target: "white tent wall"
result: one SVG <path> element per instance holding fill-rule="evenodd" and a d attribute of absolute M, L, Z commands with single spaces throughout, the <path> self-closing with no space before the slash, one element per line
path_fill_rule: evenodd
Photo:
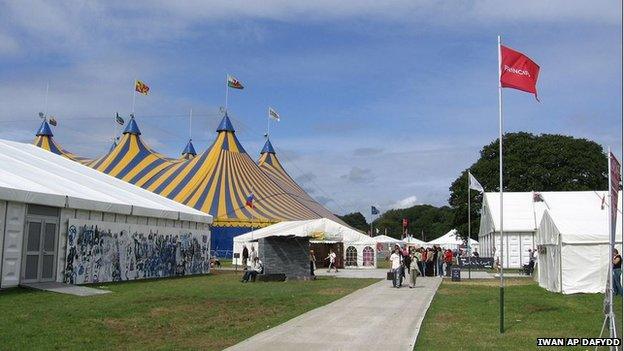
<path fill-rule="evenodd" d="M 66 208 L 60 208 L 60 220 L 55 247 L 56 252 L 55 281 L 64 282 L 67 254 L 67 247 L 68 225 L 70 220 L 82 220 L 93 223 L 128 224 L 144 225 L 148 226 L 147 231 L 151 230 L 156 231 L 165 228 L 184 228 L 209 235 L 210 227 L 208 223 L 152 218 L 95 211 Z M 0 288 L 8 288 L 18 286 L 20 282 L 24 242 L 24 234 L 27 204 L 9 201 L 0 201 Z"/>
<path fill-rule="evenodd" d="M 545 212 L 536 235 L 536 244 L 539 245 L 537 268 L 538 274 L 537 278 L 539 285 L 549 291 L 567 294 L 582 293 L 601 293 L 605 291 L 611 256 L 608 241 L 606 210 L 601 210 L 599 205 L 591 211 L 571 212 Z M 617 228 L 616 233 L 616 248 L 621 251 L 621 228 Z M 618 218 L 618 224 L 621 223 L 621 214 Z"/>
<path fill-rule="evenodd" d="M 12 202 L 4 202 L 5 206 L 5 215 L 4 226 L 0 228 L 0 236 L 3 242 L 0 265 L 1 278 L 0 281 L 0 288 L 13 287 L 19 285 L 21 264 L 24 229 L 24 225 L 26 208 L 25 204 Z"/>
<path fill-rule="evenodd" d="M 343 242 L 343 258 L 346 263 L 347 251 L 349 247 L 355 248 L 357 252 L 357 267 L 374 268 L 377 266 L 377 255 L 376 240 L 353 229 L 325 218 L 320 219 L 297 221 L 285 221 L 241 235 L 234 237 L 233 244 L 233 253 L 238 254 L 239 258 L 233 258 L 233 264 L 238 265 L 242 265 L 242 251 L 245 244 L 250 251 L 252 244 L 257 249 L 257 245 L 254 241 L 260 238 L 268 236 L 309 236 L 311 243 L 318 242 Z M 373 266 L 364 266 L 364 249 L 369 250 L 373 250 Z M 324 259 L 326 257 L 316 257 L 317 261 Z M 318 240 L 319 235 L 323 237 L 323 240 Z"/>

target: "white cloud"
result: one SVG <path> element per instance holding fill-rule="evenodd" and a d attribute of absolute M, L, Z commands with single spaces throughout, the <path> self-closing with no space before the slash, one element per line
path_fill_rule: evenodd
<path fill-rule="evenodd" d="M 388 206 L 389 209 L 402 209 L 411 207 L 416 205 L 421 204 L 418 200 L 417 195 L 413 195 L 400 200 Z"/>

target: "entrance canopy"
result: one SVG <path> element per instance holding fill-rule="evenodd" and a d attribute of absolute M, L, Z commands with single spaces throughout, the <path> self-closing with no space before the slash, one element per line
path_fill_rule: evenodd
<path fill-rule="evenodd" d="M 321 241 L 353 243 L 362 244 L 373 245 L 377 242 L 372 238 L 353 229 L 325 218 L 297 221 L 285 221 L 241 235 L 234 237 L 234 243 L 251 242 L 265 237 L 276 236 L 310 237 L 312 241 Z"/>
<path fill-rule="evenodd" d="M 394 238 L 384 235 L 378 235 L 372 238 L 378 243 L 391 244 L 399 244 L 401 245 L 405 243 L 404 241 Z"/>
<path fill-rule="evenodd" d="M 463 238 L 458 234 L 456 229 L 453 229 L 448 232 L 440 237 L 427 243 L 432 246 L 437 245 L 443 248 L 452 249 L 457 249 L 461 246 L 465 245 Z M 471 248 L 477 247 L 479 242 L 473 239 L 469 239 Z"/>

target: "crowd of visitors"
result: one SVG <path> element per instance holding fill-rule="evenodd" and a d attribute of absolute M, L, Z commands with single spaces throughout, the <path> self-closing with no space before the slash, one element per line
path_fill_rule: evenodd
<path fill-rule="evenodd" d="M 443 249 L 436 245 L 426 248 L 417 248 L 406 245 L 403 248 L 396 244 L 389 258 L 391 265 L 391 271 L 393 275 L 393 286 L 396 288 L 401 288 L 404 278 L 409 277 L 407 285 L 411 288 L 415 287 L 417 276 L 442 276 L 445 274 L 450 275 L 450 269 L 456 263 L 457 257 L 463 253 L 458 250 Z"/>

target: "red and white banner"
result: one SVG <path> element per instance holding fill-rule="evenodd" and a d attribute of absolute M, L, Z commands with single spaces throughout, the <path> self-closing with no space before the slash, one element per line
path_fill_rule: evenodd
<path fill-rule="evenodd" d="M 611 219 L 613 224 L 612 229 L 612 235 L 616 234 L 615 233 L 615 227 L 617 222 L 618 206 L 618 193 L 620 188 L 621 178 L 621 173 L 620 171 L 621 167 L 620 163 L 614 154 L 610 152 L 609 154 L 610 160 L 610 177 L 611 181 L 610 188 L 611 192 L 610 194 L 611 198 L 610 205 Z"/>
<path fill-rule="evenodd" d="M 507 47 L 500 45 L 501 54 L 500 81 L 502 87 L 516 89 L 534 94 L 537 100 L 537 91 L 536 86 L 538 79 L 540 67 L 526 55 Z"/>

